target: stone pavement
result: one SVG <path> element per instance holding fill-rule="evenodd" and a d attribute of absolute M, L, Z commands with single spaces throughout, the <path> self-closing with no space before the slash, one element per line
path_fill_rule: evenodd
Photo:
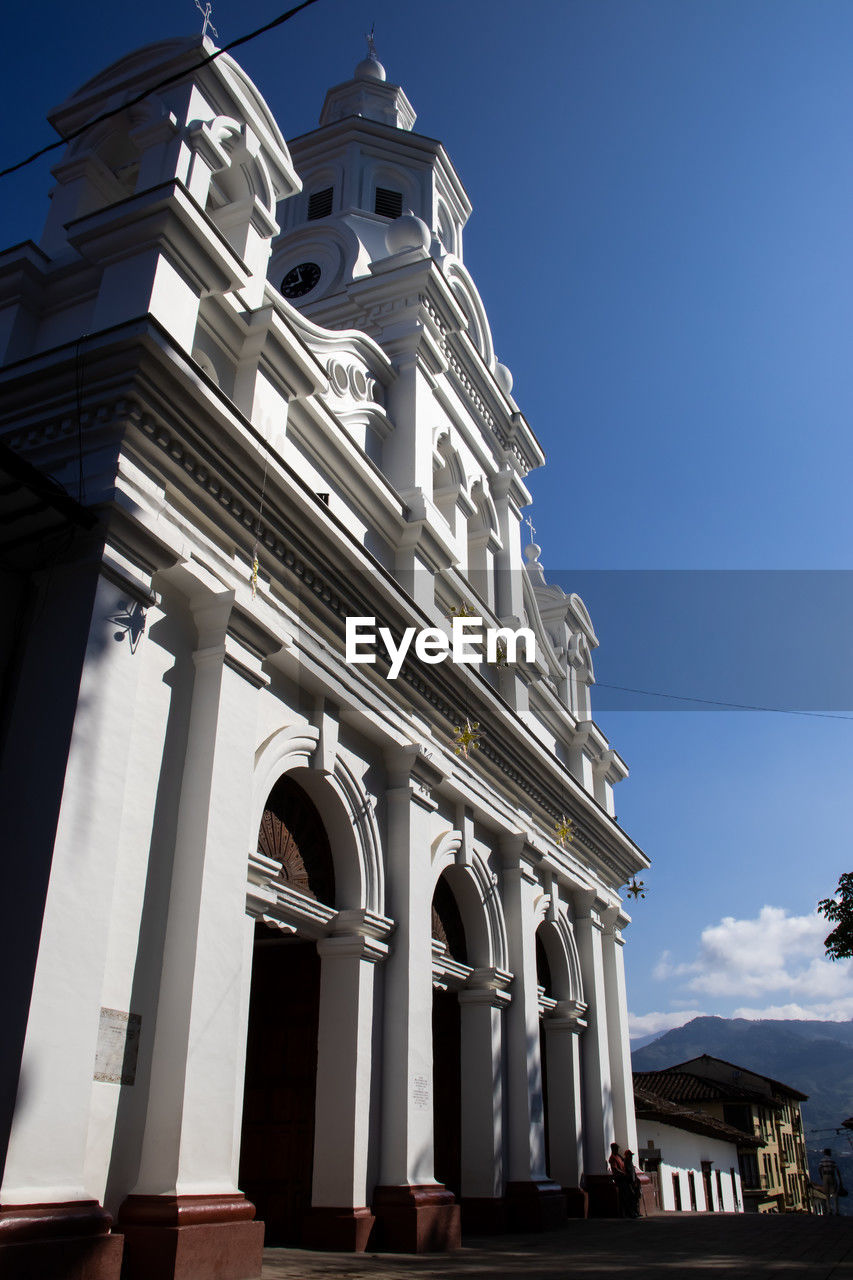
<path fill-rule="evenodd" d="M 631 1280 L 679 1280 L 683 1277 L 732 1277 L 765 1280 L 853 1280 L 853 1218 L 766 1215 L 676 1214 L 636 1220 L 576 1220 L 563 1230 L 538 1236 L 505 1236 L 466 1240 L 461 1251 L 446 1255 L 334 1254 L 281 1249 L 264 1251 L 263 1280 L 403 1280 L 486 1280 L 493 1276 L 515 1280 L 602 1280 L 624 1276 Z"/>

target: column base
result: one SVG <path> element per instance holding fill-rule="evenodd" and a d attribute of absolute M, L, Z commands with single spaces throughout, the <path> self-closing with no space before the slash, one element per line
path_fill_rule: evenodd
<path fill-rule="evenodd" d="M 588 1214 L 589 1218 L 614 1217 L 621 1217 L 622 1213 L 619 1193 L 614 1179 L 611 1174 L 586 1175 L 585 1181 L 588 1198 Z"/>
<path fill-rule="evenodd" d="M 302 1245 L 308 1249 L 333 1252 L 365 1252 L 375 1219 L 369 1208 L 340 1208 L 319 1206 L 311 1208 L 303 1224 Z"/>
<path fill-rule="evenodd" d="M 110 1235 L 111 1218 L 96 1200 L 48 1204 L 0 1206 L 0 1272 L 5 1280 L 29 1280 L 36 1276 L 41 1280 L 119 1280 L 122 1260 L 123 1240 L 121 1235 Z"/>
<path fill-rule="evenodd" d="M 588 1193 L 580 1187 L 564 1187 L 563 1192 L 566 1200 L 567 1214 L 569 1218 L 585 1218 L 589 1216 L 588 1205 Z"/>
<path fill-rule="evenodd" d="M 408 1185 L 376 1187 L 373 1206 L 376 1217 L 378 1247 L 390 1252 L 415 1253 L 453 1251 L 461 1247 L 460 1207 L 455 1201 L 453 1194 L 440 1184 L 415 1186 Z"/>
<path fill-rule="evenodd" d="M 506 1231 L 506 1207 L 503 1197 L 462 1197 L 461 1206 L 462 1229 L 465 1234 L 478 1235 L 492 1235 L 501 1234 Z"/>
<path fill-rule="evenodd" d="M 565 1225 L 567 1219 L 566 1202 L 561 1186 L 549 1179 L 533 1179 L 529 1181 L 509 1182 L 506 1187 L 506 1205 L 508 1229 L 512 1231 L 539 1231 L 556 1229 Z"/>
<path fill-rule="evenodd" d="M 131 1195 L 120 1207 L 118 1220 L 125 1237 L 125 1261 L 121 1280 L 235 1280 L 253 1280 L 261 1274 L 264 1224 L 254 1220 L 255 1207 L 239 1193 L 218 1195 Z"/>

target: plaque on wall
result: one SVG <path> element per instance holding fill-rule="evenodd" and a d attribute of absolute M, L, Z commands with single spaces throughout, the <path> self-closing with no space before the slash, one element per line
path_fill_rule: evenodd
<path fill-rule="evenodd" d="M 426 1076 L 420 1075 L 415 1075 L 412 1079 L 412 1101 L 415 1110 L 424 1111 L 429 1110 L 431 1105 L 431 1100 L 429 1082 Z"/>
<path fill-rule="evenodd" d="M 135 1081 L 141 1024 L 141 1015 L 101 1007 L 94 1073 L 95 1081 L 133 1085 Z"/>

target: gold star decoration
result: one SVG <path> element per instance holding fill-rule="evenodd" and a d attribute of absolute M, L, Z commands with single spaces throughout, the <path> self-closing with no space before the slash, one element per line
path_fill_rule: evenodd
<path fill-rule="evenodd" d="M 470 752 L 476 750 L 480 747 L 481 736 L 478 722 L 471 722 L 467 716 L 464 725 L 454 727 L 454 752 L 467 758 Z"/>
<path fill-rule="evenodd" d="M 456 618 L 472 618 L 477 616 L 474 610 L 470 609 L 464 601 L 454 608 L 448 616 L 449 620 Z"/>
<path fill-rule="evenodd" d="M 253 559 L 250 579 L 252 600 L 256 599 L 258 580 L 259 562 L 256 550 Z"/>
<path fill-rule="evenodd" d="M 626 894 L 634 899 L 645 898 L 645 884 L 643 880 L 637 881 L 636 876 L 626 885 Z"/>
<path fill-rule="evenodd" d="M 572 821 L 563 814 L 555 825 L 555 838 L 557 843 L 562 847 L 573 840 L 573 826 Z"/>

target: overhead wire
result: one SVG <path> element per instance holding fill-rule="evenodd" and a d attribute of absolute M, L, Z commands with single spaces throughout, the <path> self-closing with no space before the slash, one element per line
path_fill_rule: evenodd
<path fill-rule="evenodd" d="M 745 704 L 705 698 L 674 694 L 657 690 L 650 690 L 607 683 L 596 680 L 595 685 L 600 688 L 683 702 L 696 703 L 731 710 L 745 710 L 790 715 L 823 718 L 846 721 L 853 721 L 853 716 L 840 713 L 812 711 L 753 704 Z M 619 708 L 612 708 L 609 710 L 619 710 Z"/>
<path fill-rule="evenodd" d="M 288 21 L 303 10 L 318 2 L 318 0 L 301 0 L 303 1 L 260 27 L 233 40 L 205 56 L 195 63 L 162 79 L 119 105 L 106 111 L 51 143 L 44 146 L 27 157 L 0 170 L 0 179 L 27 166 L 47 154 L 68 144 L 95 126 L 121 113 L 143 101 L 153 94 L 183 79 L 213 62 L 224 54 L 251 41 Z"/>

